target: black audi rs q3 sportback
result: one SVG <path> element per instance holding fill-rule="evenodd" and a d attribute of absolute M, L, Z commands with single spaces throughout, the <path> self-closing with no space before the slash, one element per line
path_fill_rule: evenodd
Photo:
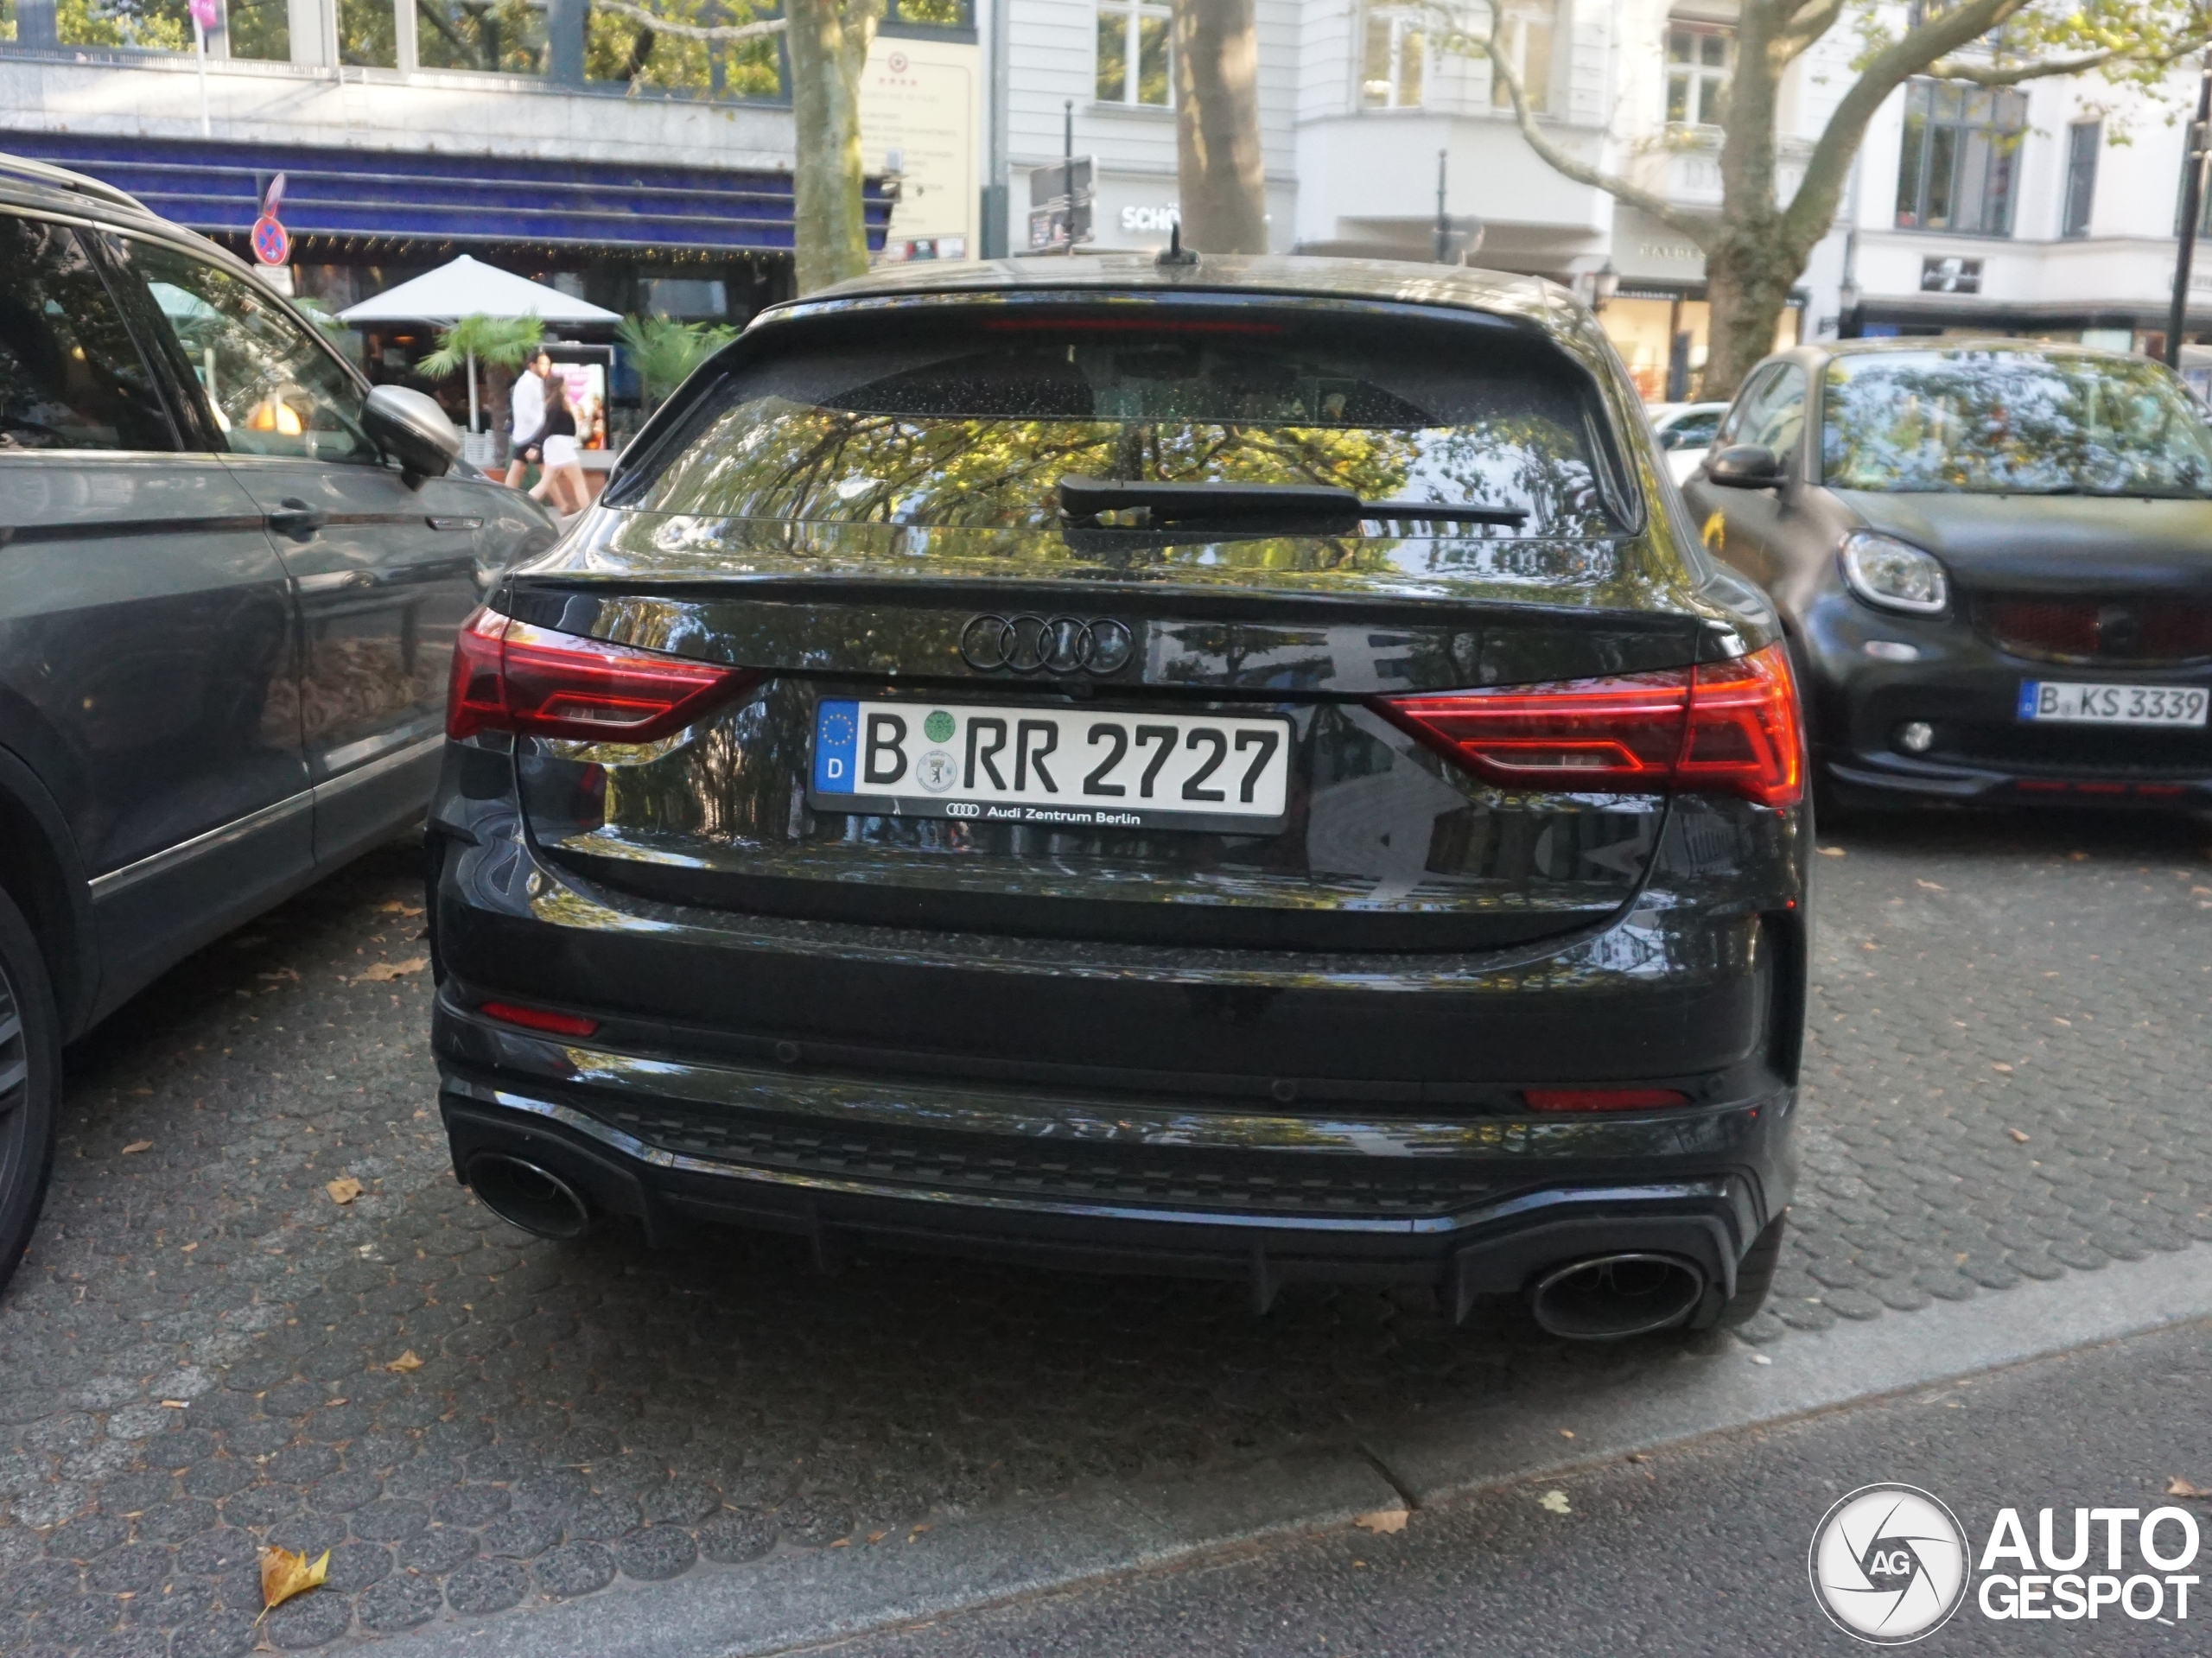
<path fill-rule="evenodd" d="M 496 1211 L 553 1236 L 628 1215 L 657 1240 L 696 1220 L 1042 1261 L 1241 1277 L 1262 1308 L 1286 1280 L 1431 1283 L 1463 1314 L 1478 1296 L 1523 1294 L 1554 1332 L 1592 1337 L 1747 1318 L 1765 1295 L 1783 1224 L 1805 992 L 1808 835 L 1798 707 L 1773 612 L 1756 588 L 1706 556 L 1603 335 L 1558 288 L 1459 269 L 1322 260 L 1102 258 L 900 271 L 772 309 L 691 379 L 639 435 L 599 505 L 554 551 L 515 571 L 463 634 L 431 827 L 437 1051 L 455 1171 Z"/>

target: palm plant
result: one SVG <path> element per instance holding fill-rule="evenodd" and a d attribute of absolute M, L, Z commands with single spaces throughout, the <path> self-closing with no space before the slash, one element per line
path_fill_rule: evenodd
<path fill-rule="evenodd" d="M 736 337 L 739 330 L 734 326 L 706 323 L 687 324 L 663 315 L 632 316 L 625 318 L 617 327 L 618 337 L 631 356 L 640 378 L 645 413 L 649 415 L 703 361 Z"/>
<path fill-rule="evenodd" d="M 478 429 L 479 403 L 475 365 L 479 358 L 490 364 L 512 369 L 521 366 L 540 344 L 543 332 L 543 321 L 534 316 L 500 318 L 476 314 L 463 317 L 440 333 L 437 347 L 421 359 L 417 368 L 429 378 L 439 378 L 466 367 L 469 397 L 469 430 L 473 435 Z"/>

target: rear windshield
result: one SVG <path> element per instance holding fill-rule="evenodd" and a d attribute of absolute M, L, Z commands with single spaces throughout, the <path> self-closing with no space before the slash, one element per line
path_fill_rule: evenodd
<path fill-rule="evenodd" d="M 2212 491 L 2212 445 L 2202 417 L 2167 371 L 2145 360 L 2008 350 L 1911 353 L 1836 359 L 1829 365 L 1822 433 L 1825 480 L 1831 487 L 1885 492 L 2202 496 Z"/>
<path fill-rule="evenodd" d="M 1363 499 L 1498 506 L 1525 514 L 1519 523 L 1449 533 L 1590 537 L 1618 534 L 1634 518 L 1617 447 L 1591 380 L 1559 353 L 1472 326 L 1375 331 L 1339 327 L 1325 338 L 1280 324 L 1075 319 L 991 321 L 950 328 L 944 321 L 907 325 L 904 336 L 804 346 L 734 372 L 710 391 L 663 453 L 670 457 L 657 474 L 620 491 L 619 504 L 651 511 L 725 518 L 1009 529 L 1058 525 L 1058 480 L 1070 475 L 1139 482 L 1329 485 L 1354 491 Z"/>

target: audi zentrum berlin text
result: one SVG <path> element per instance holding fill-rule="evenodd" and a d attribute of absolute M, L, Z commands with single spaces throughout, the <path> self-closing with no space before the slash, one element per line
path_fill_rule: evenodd
<path fill-rule="evenodd" d="M 887 273 L 768 311 L 660 411 L 562 547 L 514 573 L 463 634 L 431 827 L 437 1051 L 455 1170 L 494 1210 L 545 1235 L 631 1216 L 657 1241 L 697 1220 L 785 1229 L 830 1255 L 855 1239 L 1090 1267 L 1232 1275 L 1262 1308 L 1285 1281 L 1363 1280 L 1435 1285 L 1461 1314 L 1480 1297 L 1523 1295 L 1553 1331 L 1590 1337 L 1747 1318 L 1765 1295 L 1784 1221 L 1805 989 L 1808 833 L 1796 703 L 1775 616 L 1758 590 L 1706 556 L 1603 335 L 1560 289 L 1459 269 L 1325 260 L 1102 257 Z"/>

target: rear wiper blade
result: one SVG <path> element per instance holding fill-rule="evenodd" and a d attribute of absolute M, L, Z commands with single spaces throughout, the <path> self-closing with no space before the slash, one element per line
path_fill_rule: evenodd
<path fill-rule="evenodd" d="M 1235 483 L 1162 483 L 1106 480 L 1068 474 L 1058 481 L 1062 510 L 1070 519 L 1094 519 L 1105 511 L 1143 511 L 1150 526 L 1260 520 L 1305 524 L 1318 521 L 1347 528 L 1364 519 L 1465 523 L 1518 525 L 1529 516 L 1523 509 L 1467 503 L 1402 501 L 1365 502 L 1350 489 L 1319 485 L 1265 485 Z"/>

